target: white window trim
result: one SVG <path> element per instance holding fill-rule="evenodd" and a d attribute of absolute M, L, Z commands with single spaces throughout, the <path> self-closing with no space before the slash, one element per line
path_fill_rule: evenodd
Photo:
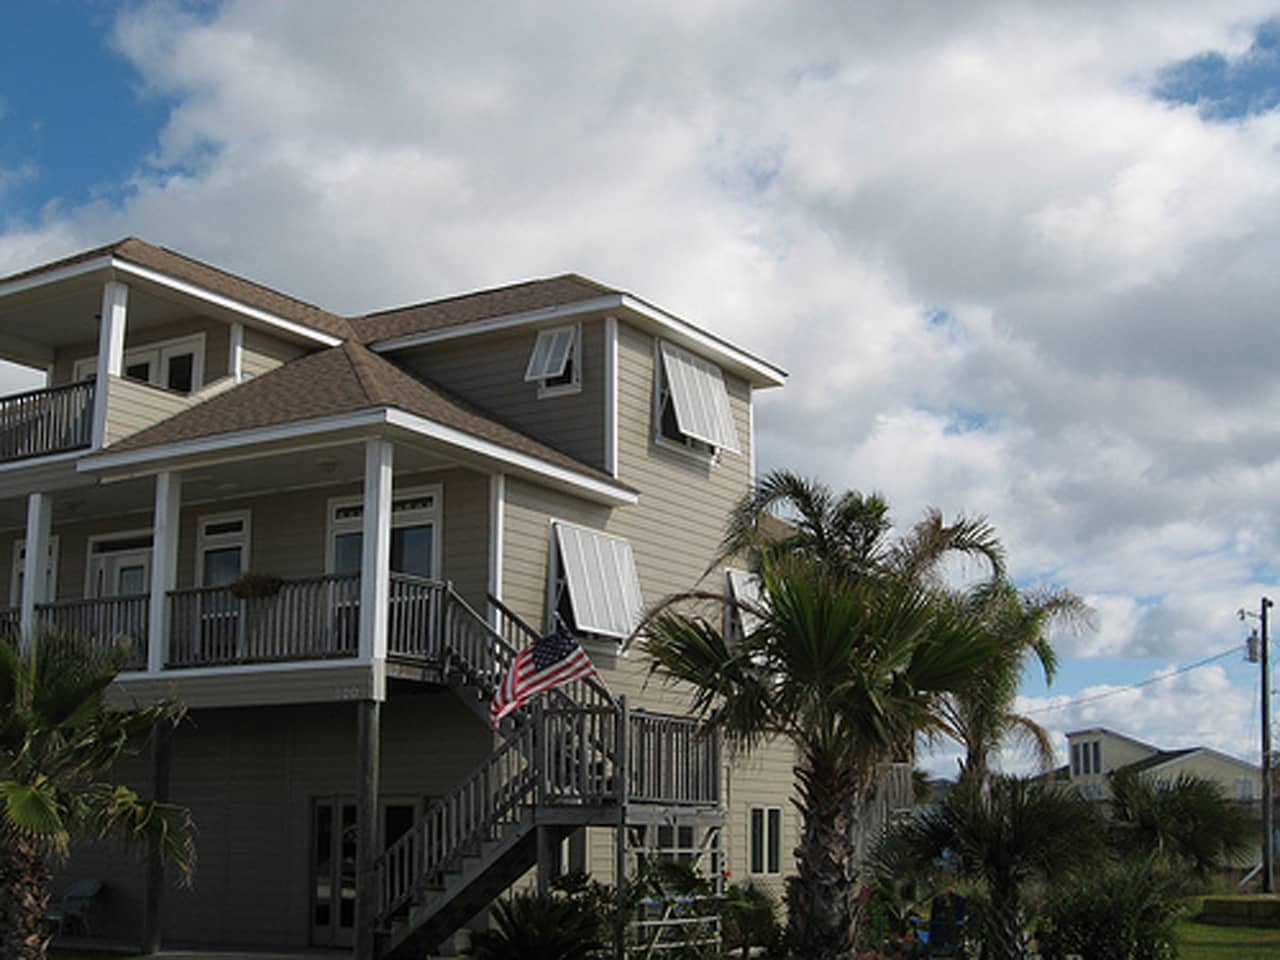
<path fill-rule="evenodd" d="M 538 332 L 525 374 L 525 381 L 539 383 L 537 394 L 538 399 L 550 398 L 580 393 L 582 389 L 582 323 L 543 329 Z M 545 338 L 550 338 L 566 331 L 572 331 L 572 339 L 563 364 L 559 368 L 561 372 L 551 377 L 541 377 L 534 375 L 533 364 L 539 344 Z M 567 383 L 550 385 L 548 381 L 563 374 L 564 364 L 571 365 L 571 379 Z"/>
<path fill-rule="evenodd" d="M 782 838 L 783 828 L 782 806 L 772 805 L 752 805 L 748 812 L 747 835 L 747 872 L 749 876 L 777 876 L 782 874 L 783 848 Z M 758 810 L 762 812 L 763 843 L 762 848 L 762 868 L 759 872 L 753 869 L 752 856 L 752 835 L 754 815 Z M 778 869 L 770 871 L 769 866 L 770 836 L 769 817 L 770 812 L 777 812 L 777 832 L 773 838 L 777 847 Z"/>
<path fill-rule="evenodd" d="M 21 607 L 21 599 L 19 587 L 20 576 L 24 569 L 25 537 L 15 541 L 13 545 L 13 563 L 10 582 L 10 607 Z M 57 595 L 59 555 L 60 555 L 59 534 L 49 534 L 48 589 L 44 603 L 55 602 Z"/>
<path fill-rule="evenodd" d="M 443 507 L 443 484 L 431 484 L 394 490 L 392 495 L 391 528 L 414 526 L 429 522 L 432 527 L 432 570 L 434 579 L 442 579 Z M 326 502 L 325 569 L 329 575 L 335 572 L 334 538 L 340 533 L 363 532 L 363 513 L 335 520 L 335 513 L 340 509 L 354 506 L 363 509 L 364 499 L 362 493 L 353 496 L 331 497 Z M 396 502 L 418 498 L 430 495 L 434 500 L 431 508 L 397 512 L 395 508 Z"/>
<path fill-rule="evenodd" d="M 168 364 L 172 357 L 185 353 L 193 353 L 192 394 L 204 386 L 206 342 L 206 333 L 202 332 L 175 338 L 142 344 L 126 351 L 121 369 L 145 360 L 151 363 L 150 377 L 147 382 L 151 385 L 167 389 L 168 375 Z M 77 359 L 73 365 L 73 380 L 84 380 L 96 372 L 97 359 L 95 355 Z"/>
<path fill-rule="evenodd" d="M 251 532 L 251 510 L 245 509 L 215 514 L 202 515 L 197 518 L 197 534 L 196 563 L 194 584 L 198 586 L 203 583 L 206 551 L 238 546 L 240 550 L 240 571 L 242 575 L 250 568 Z M 206 532 L 208 526 L 237 520 L 242 522 L 242 530 L 229 533 L 210 534 Z"/>
<path fill-rule="evenodd" d="M 83 598 L 88 599 L 93 599 L 93 570 L 95 556 L 102 556 L 95 549 L 96 545 L 100 543 L 122 540 L 129 540 L 141 537 L 152 537 L 152 547 L 147 548 L 152 556 L 154 552 L 154 532 L 152 527 L 145 527 L 99 534 L 89 535 L 86 539 L 85 574 L 83 584 Z M 148 573 L 150 569 L 150 558 L 148 564 Z M 136 548 L 140 553 L 143 548 Z"/>
<path fill-rule="evenodd" d="M 548 632 L 554 628 L 557 609 L 557 584 L 563 572 L 570 600 L 570 604 L 575 610 L 576 632 L 589 638 L 606 639 L 613 641 L 621 641 L 627 638 L 638 623 L 644 608 L 643 592 L 632 546 L 628 539 L 593 528 L 553 518 L 549 525 L 549 545 L 546 624 Z M 635 577 L 632 585 L 621 584 L 622 602 L 635 601 L 636 609 L 631 611 L 633 623 L 626 631 L 591 629 L 582 626 L 577 614 L 577 605 L 574 600 L 574 593 L 566 571 L 562 569 L 560 529 L 583 532 L 589 535 L 614 541 L 625 545 Z M 628 585 L 634 589 L 635 597 L 628 597 Z"/>

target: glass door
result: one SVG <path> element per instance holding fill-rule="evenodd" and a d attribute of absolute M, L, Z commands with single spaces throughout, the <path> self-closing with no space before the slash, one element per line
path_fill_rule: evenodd
<path fill-rule="evenodd" d="M 317 946 L 350 947 L 354 942 L 357 866 L 357 829 L 356 806 L 354 799 L 339 797 L 330 797 L 315 800 L 312 821 L 312 906 L 311 911 L 312 943 Z"/>

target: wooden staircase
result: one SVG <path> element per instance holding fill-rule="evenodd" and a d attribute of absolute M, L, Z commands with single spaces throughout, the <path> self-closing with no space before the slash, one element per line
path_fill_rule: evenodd
<path fill-rule="evenodd" d="M 503 741 L 462 782 L 428 808 L 420 819 L 376 859 L 375 870 L 379 956 L 390 960 L 424 957 L 537 863 L 538 831 L 552 844 L 585 825 L 624 826 L 630 811 L 687 809 L 716 810 L 719 805 L 719 745 L 716 736 L 704 734 L 692 718 L 629 711 L 624 699 L 617 700 L 594 678 L 559 687 L 507 717 L 499 731 Z M 438 674 L 486 724 L 489 701 L 522 646 L 537 639 L 539 634 L 491 597 L 492 625 L 446 585 L 435 615 L 433 659 Z"/>

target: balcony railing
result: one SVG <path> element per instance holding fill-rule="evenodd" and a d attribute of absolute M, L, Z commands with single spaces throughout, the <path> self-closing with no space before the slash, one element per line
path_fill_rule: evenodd
<path fill-rule="evenodd" d="M 91 381 L 83 381 L 0 398 L 0 463 L 87 447 L 91 444 L 92 434 L 95 384 Z"/>
<path fill-rule="evenodd" d="M 167 668 L 181 668 L 354 657 L 358 652 L 360 580 L 357 574 L 324 576 L 285 581 L 269 596 L 237 597 L 225 586 L 170 591 L 170 641 Z"/>
<path fill-rule="evenodd" d="M 713 804 L 718 802 L 720 793 L 720 761 L 719 740 L 695 719 L 635 711 L 629 717 L 630 796 L 633 800 L 682 804 Z"/>
<path fill-rule="evenodd" d="M 149 597 L 145 594 L 78 600 L 36 605 L 36 615 L 42 626 L 59 634 L 79 636 L 102 648 L 119 648 L 126 651 L 125 670 L 146 670 L 149 617 Z"/>

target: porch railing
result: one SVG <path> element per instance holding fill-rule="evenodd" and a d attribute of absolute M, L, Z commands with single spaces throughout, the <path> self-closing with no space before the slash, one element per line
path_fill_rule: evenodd
<path fill-rule="evenodd" d="M 284 581 L 276 592 L 266 596 L 237 597 L 225 586 L 170 591 L 170 644 L 166 667 L 179 668 L 352 657 L 358 652 L 360 579 L 355 573 Z"/>
<path fill-rule="evenodd" d="M 628 751 L 630 779 L 629 794 L 634 802 L 659 802 L 673 804 L 718 804 L 720 796 L 720 750 L 718 737 L 709 734 L 696 719 L 637 711 L 629 713 Z"/>
<path fill-rule="evenodd" d="M 36 616 L 43 626 L 60 634 L 78 636 L 87 639 L 96 646 L 123 648 L 128 652 L 123 668 L 127 670 L 146 670 L 149 626 L 149 594 L 132 595 L 65 601 L 36 605 Z"/>
<path fill-rule="evenodd" d="M 60 386 L 36 390 L 0 398 L 0 461 L 10 461 L 86 447 L 91 444 L 95 385 L 92 381 L 82 381 Z"/>
<path fill-rule="evenodd" d="M 17 634 L 20 630 L 21 626 L 21 607 L 10 607 L 0 608 L 0 636 Z"/>

